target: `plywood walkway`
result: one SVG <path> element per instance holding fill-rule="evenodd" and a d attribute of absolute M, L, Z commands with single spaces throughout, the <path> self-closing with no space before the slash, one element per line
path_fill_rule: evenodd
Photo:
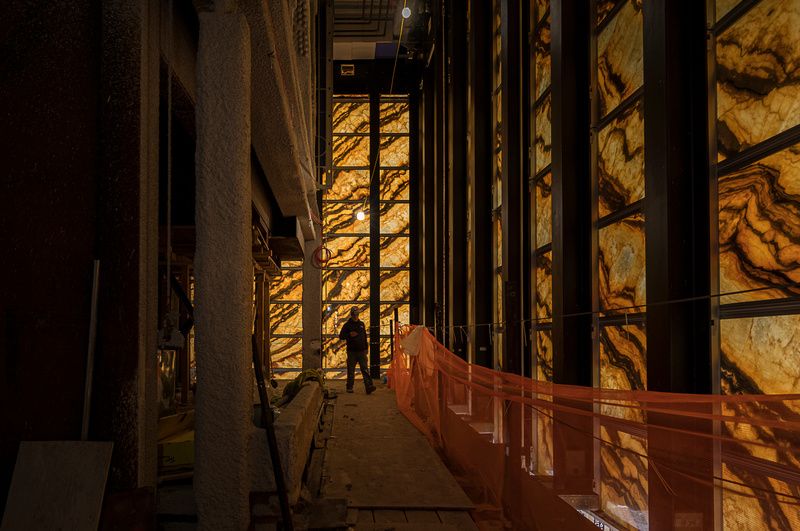
<path fill-rule="evenodd" d="M 328 382 L 339 394 L 334 403 L 333 425 L 327 444 L 321 489 L 324 498 L 346 498 L 351 511 L 357 511 L 356 530 L 411 529 L 438 531 L 451 530 L 478 530 L 467 511 L 472 508 L 471 502 L 425 438 L 397 409 L 394 393 L 381 385 L 373 395 L 366 396 L 361 382 L 356 382 L 356 394 L 345 394 L 343 383 Z"/>

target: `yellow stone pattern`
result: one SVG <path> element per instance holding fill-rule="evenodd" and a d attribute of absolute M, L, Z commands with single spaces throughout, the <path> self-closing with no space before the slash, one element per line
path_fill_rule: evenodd
<path fill-rule="evenodd" d="M 382 168 L 389 167 L 407 167 L 409 164 L 409 136 L 382 136 L 380 140 L 380 164 Z"/>
<path fill-rule="evenodd" d="M 742 1 L 740 0 L 716 0 L 716 20 L 718 21 L 737 5 Z"/>
<path fill-rule="evenodd" d="M 369 168 L 370 163 L 369 158 L 369 136 L 334 136 L 333 143 L 333 167 L 360 167 Z"/>
<path fill-rule="evenodd" d="M 402 233 L 408 233 L 409 229 L 410 207 L 408 203 L 384 203 L 380 205 L 380 233 L 383 235 L 390 235 Z"/>
<path fill-rule="evenodd" d="M 409 170 L 393 169 L 381 171 L 380 186 L 380 201 L 405 200 L 410 200 L 410 183 Z"/>
<path fill-rule="evenodd" d="M 398 317 L 399 321 L 402 325 L 406 325 L 410 324 L 410 306 L 406 303 L 395 303 L 391 304 L 380 304 L 381 324 L 381 334 L 386 335 L 390 334 L 390 320 L 394 320 L 394 309 L 398 309 Z"/>
<path fill-rule="evenodd" d="M 800 3 L 796 0 L 762 0 L 725 31 L 717 36 L 716 47 L 717 73 L 717 123 L 719 160 L 729 157 L 772 137 L 800 123 L 800 39 L 797 34 L 800 23 Z"/>
<path fill-rule="evenodd" d="M 330 258 L 326 264 L 327 268 L 344 267 L 368 267 L 370 264 L 369 237 L 334 237 L 326 239 L 325 246 L 330 252 Z"/>
<path fill-rule="evenodd" d="M 270 354 L 271 368 L 275 369 L 298 368 L 302 368 L 302 338 L 298 336 L 289 338 L 271 338 L 270 343 Z"/>
<path fill-rule="evenodd" d="M 409 301 L 410 272 L 407 270 L 382 270 L 380 274 L 380 301 Z"/>
<path fill-rule="evenodd" d="M 800 295 L 800 231 L 800 143 L 769 156 L 738 171 L 720 178 L 718 190 L 719 204 L 720 293 L 733 293 L 748 290 L 762 290 L 721 297 L 721 303 L 728 303 L 781 298 Z"/>
<path fill-rule="evenodd" d="M 630 309 L 631 306 L 640 306 L 646 304 L 645 245 L 644 215 L 640 213 L 636 213 L 624 219 L 599 230 L 599 295 L 601 311 L 612 313 L 625 313 L 646 311 L 643 307 Z"/>
<path fill-rule="evenodd" d="M 410 239 L 407 237 L 381 237 L 380 263 L 381 267 L 410 267 Z"/>
<path fill-rule="evenodd" d="M 323 291 L 323 298 L 325 302 L 332 301 L 365 301 L 369 300 L 369 270 L 324 269 L 322 273 Z"/>
<path fill-rule="evenodd" d="M 535 170 L 537 173 L 545 168 L 551 163 L 552 153 L 551 118 L 551 98 L 549 94 L 536 110 L 535 143 L 534 147 L 535 163 Z"/>
<path fill-rule="evenodd" d="M 535 183 L 535 200 L 536 214 L 535 249 L 551 243 L 552 239 L 552 173 L 547 173 Z"/>
<path fill-rule="evenodd" d="M 354 203 L 334 203 L 326 202 L 323 206 L 323 216 L 324 230 L 325 234 L 360 234 L 369 235 L 369 230 L 370 216 L 362 204 Z M 359 211 L 363 211 L 366 217 L 362 220 L 358 220 L 356 216 Z"/>
<path fill-rule="evenodd" d="M 632 531 L 649 528 L 648 501 L 648 477 L 647 444 L 646 439 L 607 425 L 601 425 L 600 430 L 601 437 L 600 460 L 601 475 L 600 490 L 600 502 L 602 510 L 613 517 L 615 521 L 623 524 L 624 529 Z"/>
<path fill-rule="evenodd" d="M 380 133 L 409 133 L 409 104 L 405 102 L 380 103 Z"/>
<path fill-rule="evenodd" d="M 647 384 L 646 338 L 645 324 L 640 323 L 625 325 L 606 325 L 601 328 L 600 347 L 600 387 L 604 389 L 621 390 L 646 390 Z M 638 422 L 645 422 L 645 414 L 635 403 L 620 401 L 618 405 L 605 404 L 601 405 L 601 414 Z"/>
<path fill-rule="evenodd" d="M 596 21 L 598 25 L 602 23 L 613 8 L 617 4 L 617 0 L 597 0 L 597 19 Z"/>
<path fill-rule="evenodd" d="M 536 260 L 536 310 L 537 318 L 541 320 L 548 320 L 552 319 L 552 250 L 547 252 L 537 255 Z"/>
<path fill-rule="evenodd" d="M 599 112 L 601 117 L 606 115 L 637 90 L 643 83 L 643 31 L 642 0 L 624 0 L 625 4 L 602 30 L 597 40 L 597 77 Z"/>
<path fill-rule="evenodd" d="M 281 277 L 275 277 L 270 280 L 270 301 L 301 301 L 303 289 L 302 280 L 302 270 L 287 269 L 283 268 Z"/>
<path fill-rule="evenodd" d="M 368 198 L 370 190 L 370 172 L 368 168 L 361 170 L 333 170 L 331 184 L 330 188 L 325 192 L 324 197 L 325 201 L 346 200 L 357 200 L 362 201 Z"/>
<path fill-rule="evenodd" d="M 598 135 L 598 174 L 599 198 L 598 213 L 601 218 L 644 198 L 645 189 L 644 168 L 644 127 L 643 102 L 641 98 L 637 103 L 627 109 L 603 128 Z"/>
<path fill-rule="evenodd" d="M 335 102 L 333 105 L 333 124 L 332 122 L 333 133 L 370 133 L 369 125 L 370 123 L 369 116 L 370 114 L 368 102 Z"/>
<path fill-rule="evenodd" d="M 535 71 L 534 76 L 535 81 L 534 100 L 538 100 L 551 84 L 551 37 L 550 26 L 551 16 L 548 14 L 547 18 L 536 28 L 533 42 L 534 62 Z"/>
<path fill-rule="evenodd" d="M 282 304 L 270 304 L 270 334 L 298 334 L 302 333 L 302 305 L 299 303 L 286 303 Z"/>

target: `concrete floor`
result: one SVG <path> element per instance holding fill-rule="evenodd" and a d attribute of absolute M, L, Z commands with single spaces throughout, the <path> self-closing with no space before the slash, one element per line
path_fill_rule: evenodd
<path fill-rule="evenodd" d="M 394 392 L 379 384 L 376 393 L 366 396 L 362 382 L 356 382 L 355 393 L 346 395 L 343 382 L 330 380 L 327 385 L 337 391 L 338 396 L 333 402 L 333 422 L 325 456 L 320 494 L 324 498 L 347 498 L 351 518 L 357 530 L 409 529 L 422 530 L 478 530 L 469 513 L 473 505 L 427 440 L 397 409 Z"/>

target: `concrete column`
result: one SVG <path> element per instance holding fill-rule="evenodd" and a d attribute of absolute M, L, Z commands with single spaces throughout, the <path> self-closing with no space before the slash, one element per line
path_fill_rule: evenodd
<path fill-rule="evenodd" d="M 322 368 L 321 356 L 322 302 L 322 289 L 321 270 L 313 266 L 313 253 L 322 242 L 318 234 L 317 239 L 305 242 L 305 258 L 303 268 L 303 300 L 302 308 L 303 338 L 302 342 L 303 356 L 303 369 Z"/>
<path fill-rule="evenodd" d="M 251 346 L 253 273 L 251 244 L 250 117 L 250 77 L 251 62 L 249 29 L 244 17 L 236 12 L 201 12 L 197 72 L 198 94 L 196 116 L 197 123 L 196 264 L 197 309 L 196 336 L 198 382 L 196 413 L 196 459 L 194 483 L 200 530 L 246 529 L 249 523 L 248 441 L 252 425 L 252 391 Z"/>

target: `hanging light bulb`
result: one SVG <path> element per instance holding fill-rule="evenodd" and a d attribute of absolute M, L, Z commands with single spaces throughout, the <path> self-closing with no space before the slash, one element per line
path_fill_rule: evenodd
<path fill-rule="evenodd" d="M 366 216 L 364 211 L 360 210 L 356 213 L 356 219 L 359 221 L 364 221 Z"/>
<path fill-rule="evenodd" d="M 401 12 L 403 18 L 406 19 L 410 18 L 411 14 L 411 9 L 408 7 L 404 7 Z"/>

